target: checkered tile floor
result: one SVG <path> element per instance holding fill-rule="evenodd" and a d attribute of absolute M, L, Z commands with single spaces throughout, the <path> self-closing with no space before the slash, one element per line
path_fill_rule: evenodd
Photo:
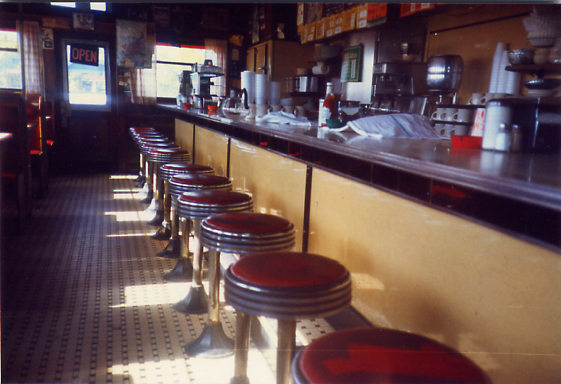
<path fill-rule="evenodd" d="M 233 373 L 233 357 L 218 359 L 189 358 L 183 348 L 201 333 L 207 315 L 186 316 L 175 311 L 172 305 L 187 295 L 189 283 L 167 283 L 162 277 L 175 266 L 175 260 L 154 257 L 166 244 L 149 237 L 156 230 L 143 221 L 145 205 L 140 202 L 131 176 L 91 175 L 53 178 L 46 198 L 35 200 L 32 219 L 24 235 L 2 240 L 4 244 L 2 259 L 2 383 L 228 383 Z M 253 347 L 250 352 L 249 376 L 252 384 L 275 382 L 270 352 Z M 298 323 L 298 344 L 303 344 L 333 329 L 322 319 Z M 226 334 L 233 338 L 235 327 L 235 312 L 230 306 L 222 306 L 221 319 Z"/>

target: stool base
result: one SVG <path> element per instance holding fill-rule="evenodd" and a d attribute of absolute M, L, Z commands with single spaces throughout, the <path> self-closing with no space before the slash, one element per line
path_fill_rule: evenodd
<path fill-rule="evenodd" d="M 165 281 L 182 282 L 188 282 L 192 281 L 193 277 L 193 268 L 189 260 L 185 258 L 180 258 L 175 266 L 172 271 L 168 272 L 164 277 Z M 208 307 L 204 309 L 206 311 Z"/>
<path fill-rule="evenodd" d="M 144 176 L 140 176 L 138 182 L 137 180 L 137 185 L 136 183 L 135 188 L 143 188 L 146 182 L 146 178 Z"/>
<path fill-rule="evenodd" d="M 181 239 L 179 238 L 171 238 L 165 248 L 156 255 L 157 257 L 170 258 L 179 258 L 181 253 Z"/>
<path fill-rule="evenodd" d="M 143 200 L 141 200 L 142 203 L 149 204 L 152 202 L 153 196 L 153 191 L 151 190 L 149 190 L 146 196 Z"/>
<path fill-rule="evenodd" d="M 208 297 L 205 291 L 204 286 L 191 286 L 188 295 L 182 300 L 177 303 L 173 306 L 175 310 L 181 313 L 188 314 L 202 314 L 208 312 Z"/>
<path fill-rule="evenodd" d="M 171 229 L 167 223 L 163 223 L 157 231 L 150 237 L 155 240 L 159 240 L 163 241 L 164 240 L 169 240 L 171 236 Z"/>
<path fill-rule="evenodd" d="M 143 176 L 141 172 L 139 172 L 138 176 L 132 181 L 138 183 L 143 182 L 145 181 L 145 177 Z"/>
<path fill-rule="evenodd" d="M 209 321 L 205 326 L 200 336 L 185 347 L 185 350 L 188 355 L 192 357 L 197 356 L 209 358 L 218 358 L 228 356 L 234 354 L 234 341 L 227 337 L 220 322 L 210 323 Z"/>
<path fill-rule="evenodd" d="M 148 225 L 155 226 L 159 226 L 162 224 L 164 217 L 164 211 L 162 210 L 157 210 L 156 213 L 152 219 L 147 222 Z"/>

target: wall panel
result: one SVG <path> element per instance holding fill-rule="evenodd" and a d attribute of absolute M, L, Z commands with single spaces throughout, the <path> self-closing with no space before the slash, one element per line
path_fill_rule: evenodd
<path fill-rule="evenodd" d="M 294 224 L 296 231 L 296 243 L 295 250 L 302 250 L 304 219 L 304 209 L 306 182 L 306 165 L 288 158 L 236 140 L 232 139 L 231 146 L 231 153 L 230 176 L 235 190 L 252 195 L 254 202 L 254 212 L 272 214 L 283 217 Z"/>
<path fill-rule="evenodd" d="M 560 255 L 471 222 L 314 168 L 312 178 L 309 251 L 337 259 L 348 267 L 353 275 L 353 305 L 377 326 L 384 326 L 415 332 L 438 340 L 465 353 L 490 374 L 493 383 L 546 383 L 561 382 L 561 305 L 561 260 Z"/>

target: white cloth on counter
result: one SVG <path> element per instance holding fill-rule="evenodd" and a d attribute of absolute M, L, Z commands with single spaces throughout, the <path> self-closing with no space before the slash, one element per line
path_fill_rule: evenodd
<path fill-rule="evenodd" d="M 256 117 L 256 123 L 272 123 L 293 125 L 311 127 L 311 122 L 305 117 L 297 117 L 293 114 L 282 111 L 277 112 L 270 112 L 265 115 L 261 117 Z"/>
<path fill-rule="evenodd" d="M 438 134 L 430 124 L 430 120 L 424 116 L 416 114 L 397 113 L 395 114 L 389 114 L 369 116 L 364 117 L 348 122 L 346 126 L 330 130 L 340 132 L 349 129 L 351 129 L 360 135 L 378 138 L 404 138 L 427 139 L 443 139 L 444 137 Z"/>

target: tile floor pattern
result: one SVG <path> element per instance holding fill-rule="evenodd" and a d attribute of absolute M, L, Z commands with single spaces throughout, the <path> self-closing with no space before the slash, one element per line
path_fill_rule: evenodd
<path fill-rule="evenodd" d="M 5 239 L 2 260 L 2 383 L 228 383 L 233 373 L 233 357 L 218 359 L 189 358 L 183 348 L 200 333 L 206 320 L 206 315 L 187 316 L 175 311 L 172 305 L 187 295 L 189 283 L 169 283 L 162 278 L 175 264 L 175 260 L 154 257 L 166 244 L 149 238 L 155 229 L 142 220 L 146 206 L 140 202 L 131 176 L 90 175 L 53 178 L 46 198 L 35 200 L 31 224 L 24 235 Z M 253 346 L 250 352 L 249 374 L 252 384 L 274 382 L 273 362 Z M 298 322 L 298 344 L 304 344 L 332 329 L 324 320 Z M 235 313 L 231 307 L 223 306 L 221 318 L 226 333 L 233 338 L 235 327 Z"/>

